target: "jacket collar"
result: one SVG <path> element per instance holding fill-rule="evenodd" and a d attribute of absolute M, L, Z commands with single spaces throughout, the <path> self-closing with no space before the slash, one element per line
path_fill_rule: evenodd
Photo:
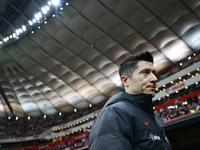
<path fill-rule="evenodd" d="M 117 94 L 116 94 L 109 99 L 109 100 L 104 107 L 108 107 L 106 106 L 111 105 L 120 101 L 127 101 L 133 104 L 139 108 L 143 110 L 148 113 L 151 113 L 152 115 L 153 111 L 152 96 L 151 94 L 130 94 L 125 92 L 121 92 Z"/>
<path fill-rule="evenodd" d="M 152 99 L 152 95 L 150 94 L 142 94 L 144 93 L 140 94 L 131 94 L 124 92 L 125 95 L 128 95 L 128 99 L 127 100 L 135 105 L 139 108 L 147 112 L 152 112 L 153 108 Z"/>

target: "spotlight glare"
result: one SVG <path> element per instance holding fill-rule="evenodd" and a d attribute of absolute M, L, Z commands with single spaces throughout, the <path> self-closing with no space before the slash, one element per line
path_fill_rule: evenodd
<path fill-rule="evenodd" d="M 48 5 L 51 5 L 52 4 L 50 0 L 48 3 Z"/>
<path fill-rule="evenodd" d="M 4 38 L 3 41 L 6 42 L 7 42 L 7 38 Z"/>
<path fill-rule="evenodd" d="M 26 26 L 24 24 L 22 27 L 23 32 L 24 31 L 26 31 Z"/>
<path fill-rule="evenodd" d="M 39 19 L 43 18 L 42 17 L 42 13 L 40 12 L 38 12 Z"/>
<path fill-rule="evenodd" d="M 32 27 L 33 23 L 31 20 L 30 20 L 28 21 L 29 25 L 31 25 Z"/>
<path fill-rule="evenodd" d="M 46 20 L 45 22 L 46 16 L 43 14 L 47 14 L 50 9 L 51 9 L 52 5 L 57 6 L 58 6 L 59 9 L 62 10 L 65 8 L 61 7 L 61 1 L 59 0 L 48 0 L 46 4 L 47 5 L 45 5 L 41 7 L 39 12 L 35 12 L 37 13 L 33 14 L 35 16 L 30 20 L 28 20 L 27 24 L 22 24 L 21 28 L 16 29 L 14 33 L 9 35 L 6 37 L 2 37 L 2 41 L 1 39 L 0 44 L 1 45 L 10 40 L 10 39 L 14 39 L 14 38 L 18 39 L 20 34 L 28 30 L 29 30 L 29 26 L 31 26 L 35 24 L 35 23 L 39 23 L 44 22 L 45 25 L 47 22 Z M 67 3 L 66 1 L 65 5 L 69 5 L 68 1 Z M 54 15 L 53 13 L 52 17 L 56 17 L 55 13 Z M 31 33 L 34 33 L 34 31 L 31 31 Z M 37 27 L 40 28 L 40 27 L 41 26 Z M 75 111 L 77 111 L 76 108 Z M 40 21 L 41 20 L 43 21 Z"/>
<path fill-rule="evenodd" d="M 58 6 L 60 2 L 58 1 L 60 0 L 52 0 L 52 4 L 56 6 Z"/>
<path fill-rule="evenodd" d="M 20 27 L 19 29 L 19 33 L 22 33 L 23 31 Z"/>
<path fill-rule="evenodd" d="M 16 32 L 17 35 L 21 34 L 20 33 L 19 29 L 17 29 Z"/>
<path fill-rule="evenodd" d="M 16 38 L 16 33 L 13 33 L 13 38 Z"/>
<path fill-rule="evenodd" d="M 44 15 L 45 13 L 46 15 L 47 11 L 45 7 L 43 7 L 41 8 L 41 9 Z"/>
<path fill-rule="evenodd" d="M 45 6 L 46 11 L 49 11 L 50 9 L 50 7 L 49 6 Z"/>
<path fill-rule="evenodd" d="M 32 22 L 35 23 L 36 23 L 36 19 L 33 19 Z"/>
<path fill-rule="evenodd" d="M 36 20 L 39 20 L 40 18 L 38 14 L 34 14 L 36 15 L 34 16 Z"/>

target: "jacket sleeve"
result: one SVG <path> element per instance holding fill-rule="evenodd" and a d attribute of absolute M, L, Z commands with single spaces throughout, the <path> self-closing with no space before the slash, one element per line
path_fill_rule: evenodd
<path fill-rule="evenodd" d="M 132 150 L 132 138 L 134 125 L 133 123 L 133 119 L 129 116 L 125 110 L 122 110 L 118 108 L 108 107 L 98 116 L 94 123 L 93 127 L 92 127 L 89 139 L 89 150 Z"/>

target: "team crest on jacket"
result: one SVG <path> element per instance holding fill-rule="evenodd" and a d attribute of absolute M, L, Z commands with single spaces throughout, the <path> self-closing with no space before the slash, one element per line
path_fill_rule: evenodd
<path fill-rule="evenodd" d="M 150 138 L 153 142 L 157 140 L 161 140 L 160 136 L 156 135 L 153 135 L 151 132 L 149 135 Z"/>

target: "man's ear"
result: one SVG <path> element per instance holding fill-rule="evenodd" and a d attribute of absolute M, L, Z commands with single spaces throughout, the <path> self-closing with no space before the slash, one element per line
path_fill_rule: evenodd
<path fill-rule="evenodd" d="M 129 87 L 129 78 L 126 76 L 121 75 L 123 76 L 120 77 L 121 79 L 122 84 L 126 87 Z"/>

